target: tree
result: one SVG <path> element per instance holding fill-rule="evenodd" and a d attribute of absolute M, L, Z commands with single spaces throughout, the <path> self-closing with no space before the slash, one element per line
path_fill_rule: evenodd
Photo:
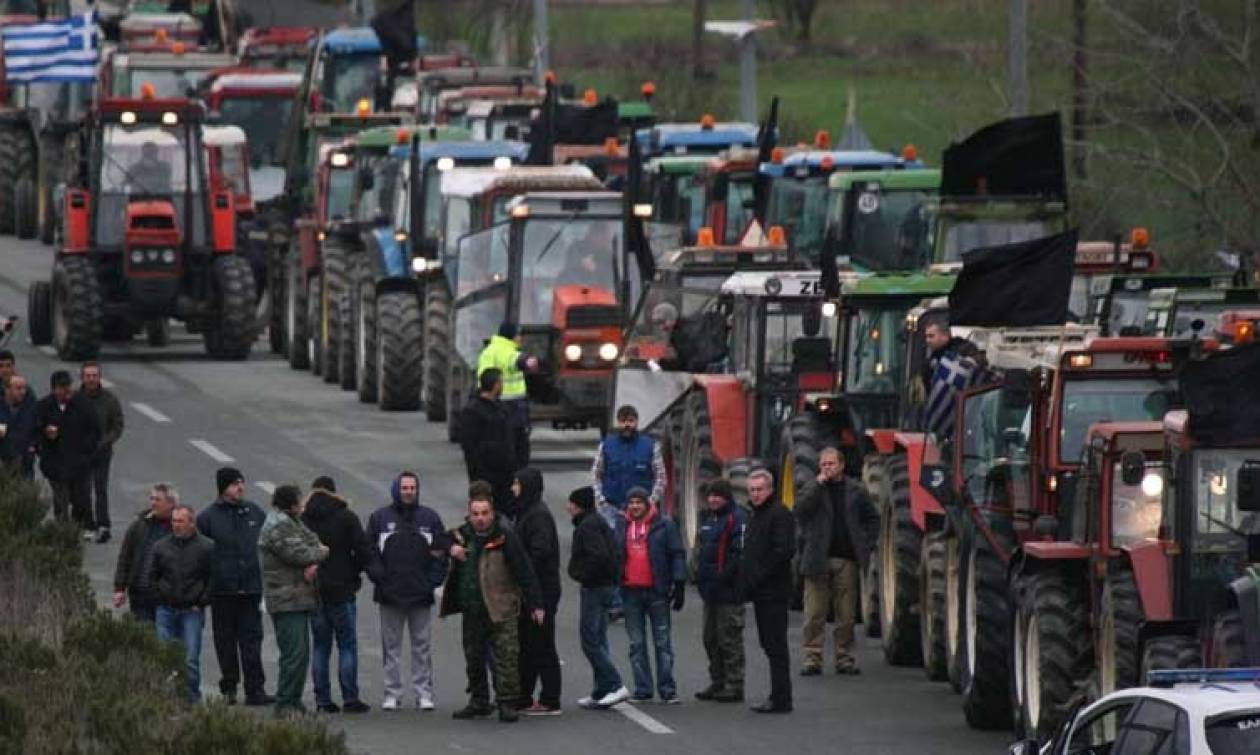
<path fill-rule="evenodd" d="M 763 4 L 767 6 L 772 16 L 801 44 L 808 46 L 812 40 L 812 25 L 815 13 L 819 5 L 818 0 L 763 0 Z"/>

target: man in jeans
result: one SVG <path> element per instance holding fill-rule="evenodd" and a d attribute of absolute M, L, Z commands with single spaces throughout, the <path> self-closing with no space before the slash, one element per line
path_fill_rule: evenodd
<path fill-rule="evenodd" d="M 210 598 L 211 562 L 215 544 L 197 532 L 194 513 L 190 506 L 177 506 L 171 514 L 171 533 L 154 546 L 149 581 L 154 587 L 157 598 L 156 627 L 159 639 L 166 641 L 179 641 L 185 649 L 188 698 L 192 703 L 200 702 L 200 657 L 205 608 Z"/>
<path fill-rule="evenodd" d="M 653 676 L 646 645 L 645 622 L 650 622 L 657 672 L 657 691 L 663 704 L 679 704 L 672 669 L 674 657 L 671 640 L 670 601 L 675 610 L 681 610 L 684 604 L 686 581 L 686 554 L 677 528 L 672 519 L 660 516 L 650 501 L 648 490 L 634 486 L 628 492 L 625 516 L 616 523 L 615 536 L 618 557 L 622 562 L 620 586 L 630 647 L 629 652 L 635 685 L 632 699 L 640 703 L 653 699 Z"/>
<path fill-rule="evenodd" d="M 317 709 L 326 713 L 363 713 L 371 708 L 360 699 L 357 679 L 357 615 L 355 597 L 361 585 L 360 574 L 368 568 L 372 557 L 372 546 L 357 515 L 351 510 L 346 500 L 336 494 L 335 483 L 331 477 L 321 476 L 314 481 L 302 515 L 303 521 L 329 549 L 329 557 L 320 565 L 318 585 L 320 601 L 310 616 L 313 641 L 312 678 Z M 337 646 L 339 680 L 343 703 L 339 708 L 331 699 L 330 660 L 334 638 Z"/>
<path fill-rule="evenodd" d="M 594 490 L 589 486 L 573 490 L 566 505 L 575 527 L 568 570 L 569 575 L 581 585 L 580 600 L 580 637 L 583 652 L 592 666 L 594 683 L 591 694 L 578 700 L 578 706 L 589 709 L 610 707 L 628 699 L 629 695 L 612 660 L 607 637 L 608 618 L 607 613 L 617 581 L 618 569 L 613 533 L 595 508 Z"/>

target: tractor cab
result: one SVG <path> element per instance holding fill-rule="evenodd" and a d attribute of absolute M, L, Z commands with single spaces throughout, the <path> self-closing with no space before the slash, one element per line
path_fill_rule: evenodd
<path fill-rule="evenodd" d="M 104 59 L 100 73 L 100 97 L 126 98 L 139 97 L 147 85 L 151 88 L 156 99 L 175 99 L 197 97 L 205 81 L 213 71 L 235 65 L 235 59 L 231 54 L 185 50 L 180 43 L 170 43 L 165 50 L 153 50 L 141 52 L 118 51 Z"/>
<path fill-rule="evenodd" d="M 203 127 L 203 143 L 206 149 L 208 170 L 211 186 L 232 192 L 235 210 L 238 216 L 252 216 L 255 211 L 255 199 L 251 191 L 250 160 L 250 150 L 245 131 L 237 126 L 216 125 Z M 273 185 L 270 189 L 273 195 L 279 192 L 281 186 Z"/>
<path fill-rule="evenodd" d="M 379 39 L 374 31 L 367 27 L 341 27 L 327 32 L 319 39 L 307 65 L 308 86 L 307 105 L 310 112 L 337 113 L 350 113 L 359 111 L 361 102 L 368 102 L 370 111 L 390 109 L 393 93 L 386 90 L 388 80 L 387 61 Z M 422 50 L 428 43 L 422 36 L 416 36 L 416 48 Z M 395 85 L 401 84 L 403 80 L 400 76 Z"/>
<path fill-rule="evenodd" d="M 1149 335 L 1170 338 L 1187 338 L 1215 333 L 1220 327 L 1222 315 L 1231 310 L 1260 307 L 1260 288 L 1219 288 L 1203 289 L 1163 288 L 1151 290 L 1143 332 Z"/>
<path fill-rule="evenodd" d="M 1068 222 L 1066 203 L 1060 199 L 979 196 L 966 197 L 941 197 L 930 205 L 929 213 L 934 219 L 932 263 L 943 270 L 959 270 L 964 255 L 972 250 L 1028 241 L 1061 233 L 1067 230 Z"/>
<path fill-rule="evenodd" d="M 711 115 L 706 114 L 696 123 L 658 123 L 651 127 L 636 131 L 634 136 L 638 140 L 645 159 L 669 154 L 680 155 L 705 155 L 712 156 L 735 147 L 756 148 L 758 128 L 756 124 L 739 122 L 717 123 Z"/>
<path fill-rule="evenodd" d="M 462 90 L 469 88 L 493 87 L 506 89 L 512 93 L 536 92 L 534 72 L 530 69 L 504 66 L 455 65 L 450 67 L 422 70 L 417 74 L 416 82 L 418 101 L 416 108 L 416 118 L 422 122 L 440 123 L 448 120 L 447 104 L 457 101 L 462 102 Z"/>
<path fill-rule="evenodd" d="M 1100 328 L 1100 334 L 1106 336 L 1139 335 L 1145 330 L 1151 292 L 1156 289 L 1171 288 L 1198 289 L 1227 289 L 1232 283 L 1232 274 L 1191 274 L 1147 273 L 1125 274 L 1117 271 L 1110 274 L 1098 274 L 1090 280 L 1090 314 L 1086 321 L 1097 324 Z"/>
<path fill-rule="evenodd" d="M 830 176 L 828 193 L 823 201 L 828 206 L 824 226 L 819 223 L 818 209 L 807 204 L 821 200 L 814 194 L 805 192 L 803 185 L 777 181 L 771 189 L 769 221 L 785 224 L 789 232 L 789 241 L 806 259 L 817 260 L 824 249 L 835 256 L 839 269 L 863 272 L 889 272 L 922 270 L 929 264 L 933 224 L 931 206 L 940 186 L 940 171 L 919 168 L 891 170 L 840 172 Z M 800 195 L 801 205 L 789 201 L 793 195 Z"/>
<path fill-rule="evenodd" d="M 220 123 L 238 126 L 244 130 L 248 138 L 252 158 L 258 162 L 257 169 L 268 167 L 279 168 L 283 166 L 283 156 L 280 151 L 280 143 L 296 95 L 301 84 L 301 75 L 278 70 L 252 69 L 234 69 L 212 77 L 205 98 L 207 106 Z M 282 181 L 283 173 L 276 176 Z"/>
<path fill-rule="evenodd" d="M 437 111 L 435 122 L 452 124 L 469 128 L 478 139 L 506 138 L 504 133 L 509 125 L 515 125 L 516 139 L 521 138 L 520 132 L 527 130 L 531 110 L 536 109 L 543 99 L 545 93 L 542 88 L 522 80 L 511 84 L 483 84 L 443 90 L 437 94 Z M 492 115 L 497 115 L 498 134 L 488 127 Z"/>
<path fill-rule="evenodd" d="M 152 52 L 169 50 L 172 44 L 179 43 L 186 50 L 198 50 L 203 33 L 202 22 L 189 13 L 173 12 L 131 12 L 119 22 L 119 49 L 130 52 Z"/>
<path fill-rule="evenodd" d="M 301 75 L 304 69 L 312 47 L 318 35 L 317 29 L 310 27 L 255 27 L 245 30 L 238 43 L 237 52 L 241 65 L 253 68 L 283 70 Z"/>
<path fill-rule="evenodd" d="M 1092 322 L 1098 308 L 1094 292 L 1100 290 L 1105 284 L 1095 284 L 1096 280 L 1109 280 L 1115 275 L 1138 274 L 1153 274 L 1158 270 L 1159 260 L 1155 251 L 1150 247 L 1149 232 L 1144 228 L 1138 227 L 1131 230 L 1129 243 L 1122 242 L 1119 237 L 1111 242 L 1078 242 L 1075 251 L 1072 282 L 1068 306 L 1070 319 L 1077 322 Z"/>

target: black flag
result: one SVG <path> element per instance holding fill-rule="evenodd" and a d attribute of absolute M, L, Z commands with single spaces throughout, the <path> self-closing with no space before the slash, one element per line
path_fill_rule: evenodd
<path fill-rule="evenodd" d="M 526 165 L 544 166 L 554 164 L 554 146 L 555 116 L 557 92 L 555 84 L 549 78 L 545 83 L 545 95 L 539 109 L 538 117 L 531 120 L 529 138 L 530 148 L 525 161 Z"/>
<path fill-rule="evenodd" d="M 649 219 L 636 217 L 634 213 L 635 204 L 639 203 L 643 192 L 642 177 L 642 155 L 638 139 L 632 134 L 629 140 L 628 154 L 627 178 L 623 191 L 623 207 L 625 227 L 624 234 L 628 250 L 635 256 L 642 281 L 649 281 L 653 279 L 656 271 L 655 258 L 643 226 Z"/>
<path fill-rule="evenodd" d="M 1260 402 L 1255 401 L 1255 387 L 1260 384 L 1260 343 L 1251 343 L 1212 353 L 1203 359 L 1193 359 L 1185 363 L 1180 374 L 1180 387 L 1188 417 L 1190 433 L 1197 442 L 1213 446 L 1260 439 Z"/>
<path fill-rule="evenodd" d="M 963 255 L 963 267 L 949 296 L 950 323 L 956 325 L 1015 327 L 1064 324 L 1067 318 L 1078 231 L 1072 230 L 1065 233 L 1024 242 L 977 249 Z"/>
<path fill-rule="evenodd" d="M 1014 118 L 993 123 L 977 131 L 961 142 L 952 144 L 943 153 L 941 195 L 946 196 L 995 195 L 1000 196 L 1040 196 L 1067 199 L 1060 116 L 1056 113 Z"/>
<path fill-rule="evenodd" d="M 772 100 L 766 122 L 762 124 L 757 137 L 758 151 L 757 165 L 771 162 L 773 150 L 777 143 L 779 99 L 776 95 Z M 761 173 L 759 168 L 754 178 L 753 190 L 754 196 L 754 217 L 764 227 L 766 220 L 766 213 L 769 199 L 770 177 Z"/>
<path fill-rule="evenodd" d="M 371 19 L 370 26 L 378 37 L 389 64 L 391 73 L 405 69 L 415 58 L 417 54 L 414 14 L 415 0 L 402 0 L 397 7 L 390 9 L 383 9 Z"/>

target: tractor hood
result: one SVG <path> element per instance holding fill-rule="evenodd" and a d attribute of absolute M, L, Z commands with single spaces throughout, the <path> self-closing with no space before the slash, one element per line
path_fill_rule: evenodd
<path fill-rule="evenodd" d="M 612 408 L 628 404 L 635 406 L 639 414 L 639 428 L 645 432 L 655 429 L 664 415 L 691 387 L 694 381 L 692 373 L 680 371 L 652 371 L 644 367 L 622 367 L 617 369 L 614 375 Z"/>

